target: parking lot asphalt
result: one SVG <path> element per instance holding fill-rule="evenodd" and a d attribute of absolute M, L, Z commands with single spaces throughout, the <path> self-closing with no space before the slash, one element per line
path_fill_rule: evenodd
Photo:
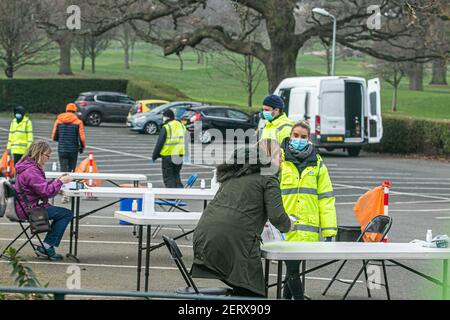
<path fill-rule="evenodd" d="M 337 200 L 338 225 L 357 225 L 352 209 L 357 199 L 369 189 L 378 186 L 384 179 L 394 183 L 391 191 L 389 213 L 393 218 L 394 223 L 389 235 L 389 242 L 408 242 L 415 239 L 425 239 L 426 229 L 432 229 L 434 234 L 450 234 L 450 163 L 430 160 L 416 160 L 387 157 L 363 152 L 359 158 L 350 158 L 342 152 L 323 152 L 323 156 L 330 172 Z M 60 263 L 54 263 L 37 259 L 28 247 L 20 254 L 31 266 L 42 283 L 49 283 L 50 287 L 66 287 L 68 266 L 76 265 L 81 268 L 81 285 L 83 289 L 135 290 L 136 279 L 137 241 L 130 226 L 121 226 L 112 216 L 117 206 L 99 212 L 81 221 L 79 255 L 81 260 L 79 264 L 67 259 Z M 98 128 L 86 127 L 87 147 L 86 152 L 93 152 L 100 172 L 105 173 L 122 173 L 145 174 L 155 187 L 162 186 L 161 163 L 150 164 L 150 159 L 157 137 L 135 133 L 120 124 L 105 124 Z M 440 296 L 440 289 L 433 284 L 409 272 L 397 267 L 387 267 L 392 299 L 432 299 Z M 151 263 L 150 290 L 171 292 L 184 285 L 183 280 L 165 247 L 152 252 Z M 325 298 L 321 293 L 336 270 L 337 264 L 311 274 L 307 277 L 306 292 L 312 299 L 339 299 L 348 287 L 344 284 L 335 284 Z M 212 177 L 213 165 L 203 163 L 184 165 L 182 172 L 183 181 L 193 174 L 209 182 Z M 442 278 L 442 262 L 403 261 L 407 264 L 438 278 Z M 18 234 L 19 227 L 5 219 L 0 219 L 0 249 Z M 35 120 L 34 125 L 35 139 L 50 140 L 53 121 Z M 182 239 L 178 241 L 188 267 L 192 262 L 192 240 Z M 11 285 L 10 268 L 5 260 L 0 260 L 0 285 Z M 350 294 L 348 299 L 367 299 L 365 287 L 361 279 Z M 342 272 L 342 278 L 352 279 L 362 264 L 358 262 L 350 262 Z M 10 119 L 0 119 L 0 143 L 6 144 Z M 102 206 L 109 201 L 82 201 L 82 211 Z M 162 235 L 175 236 L 181 232 L 176 228 L 164 228 L 153 241 L 160 242 Z M 57 145 L 53 143 L 53 153 L 46 169 L 51 170 L 52 163 L 57 161 Z M 199 286 L 221 286 L 219 282 L 207 280 L 196 280 Z M 373 290 L 373 299 L 385 299 L 385 290 L 381 288 Z M 62 254 L 68 251 L 68 232 L 59 250 Z M 200 208 L 201 203 L 189 202 L 189 208 L 193 210 Z M 276 268 L 272 264 L 271 275 L 275 276 Z M 271 289 L 270 296 L 274 297 L 275 292 Z M 307 264 L 314 267 L 319 262 Z M 88 157 L 86 153 L 78 160 Z M 59 205 L 59 197 L 54 204 Z"/>

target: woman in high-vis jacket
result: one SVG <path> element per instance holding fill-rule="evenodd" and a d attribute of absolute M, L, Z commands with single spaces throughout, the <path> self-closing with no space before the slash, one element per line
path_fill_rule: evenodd
<path fill-rule="evenodd" d="M 337 224 L 335 204 L 335 199 L 331 182 L 327 168 L 317 151 L 310 141 L 310 127 L 308 122 L 303 121 L 294 125 L 290 138 L 286 138 L 283 142 L 284 160 L 281 166 L 280 179 L 280 184 L 283 203 L 286 212 L 294 222 L 294 231 L 286 233 L 286 240 L 296 242 L 313 242 L 320 241 L 321 237 L 326 241 L 330 241 L 337 235 Z M 301 261 L 285 261 L 287 267 L 286 280 L 283 295 L 285 299 L 303 299 L 303 288 L 299 274 Z"/>

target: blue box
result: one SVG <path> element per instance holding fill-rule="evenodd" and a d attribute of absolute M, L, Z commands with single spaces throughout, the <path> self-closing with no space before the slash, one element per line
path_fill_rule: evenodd
<path fill-rule="evenodd" d="M 120 204 L 120 211 L 127 211 L 131 212 L 132 211 L 132 207 L 133 201 L 136 199 L 122 198 Z M 142 199 L 137 199 L 138 203 L 138 211 L 142 211 Z M 120 221 L 119 224 L 122 225 L 132 225 L 129 223 L 124 221 Z"/>

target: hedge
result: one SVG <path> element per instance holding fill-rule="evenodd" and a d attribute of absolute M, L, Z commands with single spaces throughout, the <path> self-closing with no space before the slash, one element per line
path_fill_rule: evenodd
<path fill-rule="evenodd" d="M 24 105 L 29 113 L 59 113 L 64 111 L 67 103 L 75 101 L 80 93 L 94 90 L 109 91 L 126 92 L 128 80 L 82 79 L 15 79 L 11 80 L 0 80 L 0 111 L 11 111 L 12 107 L 18 105 Z"/>
<path fill-rule="evenodd" d="M 383 125 L 384 131 L 383 138 L 380 144 L 370 145 L 364 148 L 368 151 L 385 153 L 408 154 L 444 155 L 446 156 L 450 155 L 450 122 L 446 121 L 416 119 L 410 118 L 402 118 L 390 116 L 383 116 Z"/>
<path fill-rule="evenodd" d="M 136 80 L 81 79 L 15 79 L 11 80 L 0 80 L 0 112 L 10 112 L 14 106 L 21 105 L 25 106 L 28 112 L 33 113 L 51 113 L 56 114 L 64 112 L 66 104 L 75 101 L 80 93 L 91 91 L 112 91 L 125 93 L 137 100 L 142 99 L 162 99 L 171 101 L 184 99 L 188 99 L 183 93 L 172 87 L 152 81 Z"/>

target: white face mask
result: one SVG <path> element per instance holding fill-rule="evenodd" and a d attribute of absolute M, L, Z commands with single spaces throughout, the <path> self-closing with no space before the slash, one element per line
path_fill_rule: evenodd
<path fill-rule="evenodd" d="M 163 117 L 163 122 L 166 122 L 170 120 L 171 119 L 167 117 Z"/>

